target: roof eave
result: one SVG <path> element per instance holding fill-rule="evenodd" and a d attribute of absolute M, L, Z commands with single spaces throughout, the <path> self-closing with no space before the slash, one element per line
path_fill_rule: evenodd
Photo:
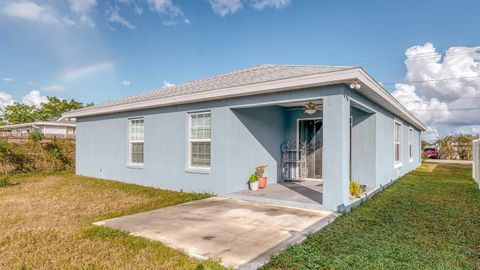
<path fill-rule="evenodd" d="M 426 131 L 426 126 L 402 105 L 387 91 L 381 86 L 367 73 L 360 67 L 353 68 L 287 79 L 237 87 L 226 88 L 202 92 L 137 102 L 95 108 L 95 107 L 72 111 L 63 114 L 62 118 L 71 118 L 92 116 L 155 108 L 169 106 L 230 98 L 269 93 L 336 84 L 343 83 L 347 83 L 353 80 L 358 80 L 366 86 L 371 89 L 384 100 L 400 112 L 400 116 L 422 131 Z M 384 107 L 386 104 L 379 104 Z M 363 88 L 358 91 L 364 91 Z"/>

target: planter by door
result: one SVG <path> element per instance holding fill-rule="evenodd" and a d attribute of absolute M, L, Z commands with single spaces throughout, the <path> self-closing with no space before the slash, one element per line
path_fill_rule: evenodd
<path fill-rule="evenodd" d="M 258 184 L 259 188 L 263 188 L 262 189 L 266 187 L 267 181 L 267 177 L 263 176 L 264 177 L 259 177 L 258 180 Z"/>
<path fill-rule="evenodd" d="M 259 181 L 254 181 L 256 182 L 250 182 L 249 184 L 250 190 L 254 191 L 258 190 L 259 186 Z"/>

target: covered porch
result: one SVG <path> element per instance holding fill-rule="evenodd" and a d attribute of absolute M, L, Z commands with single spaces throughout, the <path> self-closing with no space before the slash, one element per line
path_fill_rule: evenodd
<path fill-rule="evenodd" d="M 318 181 L 306 180 L 304 181 L 288 181 L 273 183 L 269 184 L 267 188 L 255 191 L 249 190 L 243 190 L 232 194 L 231 196 L 239 199 L 284 205 L 288 206 L 318 210 L 325 210 L 322 206 L 323 196 L 323 181 Z"/>
<path fill-rule="evenodd" d="M 319 98 L 314 98 L 231 108 L 233 115 L 250 134 L 252 141 L 242 146 L 247 148 L 253 145 L 255 149 L 249 153 L 243 161 L 239 160 L 235 164 L 239 166 L 240 162 L 247 164 L 250 170 L 243 173 L 243 179 L 247 179 L 257 165 L 267 165 L 268 186 L 255 192 L 248 189 L 246 185 L 229 196 L 243 199 L 320 210 L 337 210 L 352 203 L 349 194 L 350 179 L 370 188 L 375 187 L 375 136 L 376 130 L 374 112 L 357 102 L 341 91 L 342 94 L 327 95 Z"/>

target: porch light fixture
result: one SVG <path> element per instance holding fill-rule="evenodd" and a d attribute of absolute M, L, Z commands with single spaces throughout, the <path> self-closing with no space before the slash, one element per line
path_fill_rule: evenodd
<path fill-rule="evenodd" d="M 349 86 L 351 89 L 359 90 L 361 87 L 361 85 L 357 82 L 359 81 L 354 80 L 356 81 L 351 82 Z"/>
<path fill-rule="evenodd" d="M 318 109 L 318 105 L 312 102 L 307 103 L 304 107 L 304 112 L 307 114 L 311 115 L 315 113 Z"/>

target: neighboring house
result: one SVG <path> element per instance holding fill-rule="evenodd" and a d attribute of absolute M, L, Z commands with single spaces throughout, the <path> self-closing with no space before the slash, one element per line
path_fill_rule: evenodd
<path fill-rule="evenodd" d="M 0 126 L 0 131 L 5 131 L 10 132 L 14 135 L 18 135 L 27 134 L 33 131 L 37 131 L 42 133 L 46 135 L 69 135 L 74 136 L 76 131 L 76 124 L 74 120 L 60 119 L 54 119 L 56 120 L 44 121 L 38 121 L 29 123 L 17 124 L 8 125 Z"/>
<path fill-rule="evenodd" d="M 351 203 L 349 196 L 349 180 L 354 180 L 366 186 L 369 190 L 376 189 L 397 179 L 420 165 L 420 132 L 427 128 L 360 67 L 299 66 L 289 65 L 261 65 L 208 78 L 161 89 L 66 113 L 64 117 L 77 119 L 77 152 L 76 173 L 81 175 L 120 180 L 145 185 L 177 190 L 214 193 L 220 195 L 227 195 L 247 188 L 247 181 L 256 166 L 266 164 L 269 183 L 283 181 L 281 145 L 288 141 L 307 142 L 308 175 L 304 178 L 323 180 L 322 207 L 335 210 L 347 206 Z"/>

